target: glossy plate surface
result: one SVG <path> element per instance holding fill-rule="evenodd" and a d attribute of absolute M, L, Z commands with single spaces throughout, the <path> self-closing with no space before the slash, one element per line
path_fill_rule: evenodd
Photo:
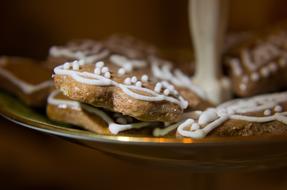
<path fill-rule="evenodd" d="M 76 128 L 69 125 L 54 122 L 50 120 L 45 116 L 45 112 L 40 110 L 34 110 L 24 105 L 16 98 L 4 92 L 0 92 L 0 111 L 1 115 L 16 123 L 29 128 L 46 133 L 63 137 L 68 140 L 120 157 L 129 159 L 135 161 L 142 161 L 157 165 L 161 165 L 167 167 L 186 168 L 193 171 L 211 171 L 234 170 L 249 170 L 271 168 L 283 166 L 287 165 L 287 136 L 282 136 L 246 137 L 208 138 L 197 140 L 186 138 L 179 139 L 175 138 L 140 137 L 122 136 L 98 135 L 94 133 Z"/>

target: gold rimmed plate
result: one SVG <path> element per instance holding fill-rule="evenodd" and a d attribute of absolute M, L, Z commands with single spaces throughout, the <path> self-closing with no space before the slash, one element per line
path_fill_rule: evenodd
<path fill-rule="evenodd" d="M 99 135 L 85 130 L 68 125 L 54 122 L 48 119 L 43 110 L 35 110 L 25 105 L 16 98 L 4 92 L 0 91 L 0 114 L 12 121 L 22 126 L 49 134 L 59 136 L 79 144 L 111 154 L 122 157 L 131 159 L 135 161 L 143 161 L 158 165 L 162 165 L 172 167 L 193 169 L 191 171 L 209 171 L 249 169 L 250 170 L 279 167 L 287 165 L 287 136 L 238 137 L 205 138 L 200 140 L 194 140 L 189 138 L 155 137 Z"/>

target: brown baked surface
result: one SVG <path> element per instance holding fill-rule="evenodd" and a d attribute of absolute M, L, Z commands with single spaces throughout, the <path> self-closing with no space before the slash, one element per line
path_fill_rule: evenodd
<path fill-rule="evenodd" d="M 236 46 L 227 52 L 225 59 L 228 73 L 232 81 L 233 90 L 237 96 L 246 97 L 264 93 L 274 92 L 287 89 L 287 56 L 286 52 L 287 48 L 287 25 L 286 22 L 270 27 L 263 31 L 258 32 L 251 37 Z M 236 62 L 243 72 L 236 74 L 236 69 L 233 65 Z M 248 67 L 249 63 L 251 63 L 251 67 Z"/>
<path fill-rule="evenodd" d="M 156 102 L 150 102 L 139 100 L 132 98 L 126 94 L 118 87 L 89 85 L 77 82 L 69 76 L 59 75 L 55 75 L 54 79 L 56 87 L 62 91 L 64 95 L 74 100 L 90 104 L 96 107 L 102 107 L 106 109 L 110 110 L 114 112 L 119 112 L 136 118 L 143 121 L 169 121 L 174 122 L 179 119 L 180 115 L 183 111 L 178 105 L 166 101 Z M 116 73 L 116 70 L 112 65 L 109 67 L 112 74 L 113 80 L 118 82 L 122 82 L 126 76 L 121 77 L 113 74 Z M 93 72 L 94 68 L 94 64 L 87 64 L 82 67 L 80 71 L 86 71 Z M 155 84 L 147 82 L 147 83 L 142 84 L 146 87 L 152 89 L 151 87 Z M 140 77 L 140 70 L 139 73 L 133 73 L 133 76 L 137 76 Z"/>
<path fill-rule="evenodd" d="M 210 133 L 209 136 L 251 136 L 270 135 L 274 135 L 287 134 L 287 125 L 283 123 L 276 120 L 274 121 L 266 122 L 262 123 L 245 121 L 241 120 L 234 120 L 232 119 L 225 122 Z M 254 116 L 264 116 L 262 112 L 252 112 L 254 113 L 249 113 L 243 115 Z M 287 102 L 280 104 L 285 112 L 287 109 Z"/>
<path fill-rule="evenodd" d="M 184 110 L 177 105 L 166 101 L 156 102 L 150 102 L 134 99 L 122 92 L 119 88 L 87 85 L 77 82 L 68 76 L 63 76 L 55 75 L 54 80 L 57 88 L 61 90 L 65 95 L 74 100 L 90 104 L 97 107 L 103 107 L 115 112 L 120 112 L 124 114 L 129 115 L 143 121 L 165 121 L 174 122 L 178 120 L 180 115 Z M 123 84 L 124 78 L 135 76 L 139 79 L 145 74 L 148 75 L 151 81 L 144 83 L 143 86 L 153 90 L 156 83 L 160 81 L 152 75 L 151 62 L 150 56 L 156 54 L 154 48 L 134 39 L 113 36 L 102 43 L 98 42 L 85 41 L 71 42 L 65 46 L 57 47 L 61 50 L 70 50 L 73 52 L 82 52 L 89 55 L 95 55 L 99 54 L 107 49 L 110 54 L 96 61 L 103 61 L 110 71 L 113 80 Z M 147 67 L 136 69 L 121 76 L 116 73 L 120 67 L 112 63 L 109 58 L 115 54 L 122 56 L 128 59 L 132 57 L 134 59 L 139 59 L 147 62 Z M 189 105 L 185 111 L 196 109 L 204 109 L 212 105 L 208 101 L 201 98 L 189 89 L 175 86 L 177 91 L 188 101 Z M 52 63 L 62 64 L 68 61 L 75 60 L 75 58 L 64 55 L 60 56 L 53 56 L 51 53 L 48 60 Z M 82 71 L 94 72 L 94 63 L 93 66 L 89 65 L 85 65 L 79 70 Z M 94 47 L 98 47 L 97 51 L 93 52 Z M 177 68 L 173 68 L 173 72 Z"/>
<path fill-rule="evenodd" d="M 39 64 L 41 63 L 32 59 L 16 57 L 0 57 L 0 68 L 14 75 L 15 77 L 28 84 L 36 85 L 51 79 L 51 72 Z M 41 107 L 46 106 L 46 100 L 48 95 L 52 89 L 52 86 L 35 91 L 32 93 L 26 93 L 16 84 L 7 78 L 0 74 L 0 88 L 4 89 L 20 98 L 23 102 L 30 106 Z"/>

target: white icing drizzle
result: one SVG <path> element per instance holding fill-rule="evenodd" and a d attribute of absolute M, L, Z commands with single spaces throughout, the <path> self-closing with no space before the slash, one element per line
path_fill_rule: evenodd
<path fill-rule="evenodd" d="M 137 69 L 146 67 L 147 65 L 148 64 L 144 61 L 143 60 L 129 59 L 124 56 L 118 55 L 111 55 L 110 57 L 110 61 L 114 64 L 125 69 L 125 70 L 129 72 L 133 70 L 133 69 Z"/>
<path fill-rule="evenodd" d="M 109 51 L 107 49 L 103 48 L 102 44 L 99 43 L 91 40 L 85 40 L 78 43 L 71 43 L 66 46 L 60 47 L 62 46 L 55 46 L 51 48 L 49 52 L 50 56 L 57 57 L 67 57 L 73 59 L 84 59 L 86 62 L 91 63 L 104 58 L 108 56 L 109 55 Z"/>
<path fill-rule="evenodd" d="M 48 100 L 47 99 L 48 104 L 52 105 L 57 106 L 60 108 L 69 108 L 77 110 L 81 110 L 81 103 L 80 103 L 76 101 L 69 100 L 57 99 L 56 97 L 60 92 L 61 91 L 56 90 L 54 91 L 49 95 Z"/>
<path fill-rule="evenodd" d="M 5 78 L 12 82 L 13 84 L 17 86 L 26 94 L 31 94 L 37 91 L 39 91 L 43 89 L 48 88 L 53 86 L 53 82 L 50 80 L 45 81 L 35 85 L 28 83 L 20 79 L 12 73 L 6 70 L 1 67 L 0 68 L 0 75 Z"/>
<path fill-rule="evenodd" d="M 242 63 L 251 71 L 255 71 L 257 67 L 256 66 L 252 61 L 250 55 L 250 54 L 247 49 L 243 49 L 245 50 L 242 50 L 241 55 Z"/>
<path fill-rule="evenodd" d="M 154 91 L 160 93 L 162 88 L 162 83 L 158 82 L 158 84 L 157 82 L 154 88 Z"/>
<path fill-rule="evenodd" d="M 168 126 L 164 128 L 157 128 L 153 130 L 153 136 L 157 137 L 161 136 L 165 136 L 166 135 L 177 128 L 181 123 L 182 122 L 179 122 Z"/>
<path fill-rule="evenodd" d="M 166 61 L 160 60 L 159 58 L 151 57 L 150 56 L 151 66 L 152 72 L 154 76 L 155 77 L 161 80 L 166 80 L 177 86 L 186 88 L 191 90 L 197 94 L 199 96 L 204 99 L 206 99 L 206 95 L 204 91 L 199 87 L 197 85 L 193 84 L 191 80 L 188 76 L 183 73 L 178 69 L 175 70 L 173 74 L 171 70 L 173 68 L 172 67 L 170 63 Z"/>
<path fill-rule="evenodd" d="M 269 34 L 269 36 L 260 39 L 256 41 L 256 43 L 249 44 L 248 46 L 241 50 L 239 59 L 243 62 L 238 61 L 237 62 L 238 58 L 232 58 L 228 61 L 235 76 L 240 76 L 243 72 L 241 67 L 243 67 L 252 73 L 251 76 L 251 80 L 255 82 L 259 80 L 261 76 L 253 75 L 256 70 L 263 77 L 269 77 L 273 73 L 278 72 L 278 66 L 285 67 L 286 63 L 286 54 L 284 51 L 286 40 L 286 32 L 283 36 L 281 32 L 274 34 Z M 276 60 L 279 59 L 278 64 L 273 60 Z"/>
<path fill-rule="evenodd" d="M 152 125 L 154 123 L 152 122 L 142 122 L 127 124 L 122 124 L 118 123 L 115 121 L 103 111 L 99 109 L 85 104 L 81 104 L 81 103 L 76 101 L 70 100 L 57 99 L 55 96 L 61 92 L 59 91 L 53 91 L 48 98 L 48 102 L 49 104 L 57 106 L 61 108 L 62 107 L 80 110 L 84 109 L 85 110 L 96 115 L 106 122 L 111 133 L 114 134 L 118 134 L 119 132 L 127 130 L 136 128 L 140 128 Z M 122 116 L 120 120 L 122 121 L 119 122 L 123 123 L 128 122 L 128 117 L 127 119 L 123 116 Z M 126 120 L 124 121 L 123 121 L 125 118 Z M 115 119 L 118 120 L 119 118 Z"/>
<path fill-rule="evenodd" d="M 232 100 L 222 104 L 215 108 L 210 108 L 203 112 L 199 113 L 199 117 L 196 121 L 192 119 L 188 119 L 183 122 L 177 129 L 178 133 L 183 136 L 187 137 L 196 138 L 201 138 L 205 137 L 208 133 L 229 119 L 238 120 L 242 120 L 252 122 L 256 122 L 261 123 L 274 121 L 276 120 L 283 123 L 287 125 L 287 112 L 282 112 L 283 110 L 282 106 L 279 104 L 287 102 L 287 92 L 278 93 L 258 96 L 252 98 Z M 263 112 L 263 116 L 252 116 L 246 115 L 247 113 Z M 273 108 L 274 112 L 273 116 L 271 109 Z"/>
<path fill-rule="evenodd" d="M 134 76 L 130 79 L 131 78 L 127 78 L 124 80 L 124 84 L 117 83 L 117 82 L 110 79 L 110 75 L 107 68 L 105 71 L 103 66 L 101 72 L 106 72 L 104 76 L 94 73 L 85 72 L 81 72 L 73 70 L 68 70 L 64 69 L 64 65 L 59 65 L 61 66 L 57 66 L 54 70 L 55 74 L 60 75 L 66 75 L 71 77 L 78 82 L 87 84 L 92 85 L 104 86 L 108 86 L 112 85 L 121 88 L 121 90 L 131 97 L 139 100 L 148 101 L 168 101 L 172 103 L 174 103 L 178 105 L 183 109 L 187 108 L 188 104 L 189 103 L 180 96 L 176 97 L 169 96 L 164 94 L 160 94 L 155 91 L 139 86 L 139 82 L 137 86 L 131 85 L 129 84 L 130 82 L 136 84 L 137 80 L 138 81 L 136 77 Z M 134 92 L 136 91 L 143 92 L 148 94 L 149 95 L 144 95 Z"/>
<path fill-rule="evenodd" d="M 241 76 L 243 72 L 242 68 L 241 67 L 240 63 L 238 59 L 234 58 L 235 59 L 231 59 L 230 62 L 231 67 L 233 72 L 235 76 Z"/>

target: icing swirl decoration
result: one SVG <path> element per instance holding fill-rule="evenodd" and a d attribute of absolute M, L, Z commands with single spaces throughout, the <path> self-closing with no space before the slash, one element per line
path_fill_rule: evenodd
<path fill-rule="evenodd" d="M 171 63 L 168 62 L 155 57 L 150 57 L 151 63 L 152 72 L 155 78 L 162 80 L 166 80 L 177 86 L 186 88 L 194 92 L 200 97 L 204 99 L 207 99 L 207 97 L 204 91 L 198 86 L 194 84 L 193 83 L 191 79 L 180 70 L 179 69 L 175 69 L 174 74 L 172 71 L 172 67 Z"/>
<path fill-rule="evenodd" d="M 234 120 L 241 120 L 249 122 L 266 123 L 264 122 L 278 121 L 282 123 L 287 125 L 287 112 L 283 110 L 282 106 L 280 104 L 287 102 L 287 91 L 282 93 L 278 93 L 266 95 L 256 96 L 252 98 L 232 100 L 222 104 L 215 108 L 210 108 L 203 112 L 199 112 L 195 118 L 185 120 L 177 129 L 177 132 L 181 135 L 185 137 L 198 138 L 203 138 L 210 132 L 214 129 L 222 124 L 229 119 Z M 262 111 L 262 116 L 254 116 L 248 114 L 252 113 L 261 113 Z"/>
<path fill-rule="evenodd" d="M 75 43 L 70 43 L 65 47 L 57 46 L 53 46 L 49 51 L 50 56 L 57 57 L 65 57 L 78 60 L 82 59 L 89 63 L 92 63 L 108 56 L 110 52 L 105 48 L 103 46 L 101 43 L 91 40 L 82 40 L 84 41 L 73 42 Z"/>
<path fill-rule="evenodd" d="M 97 62 L 95 65 L 95 73 L 86 72 L 82 72 L 78 71 L 81 65 L 85 64 L 85 60 L 79 60 L 81 61 L 68 62 L 62 65 L 58 66 L 54 69 L 54 73 L 58 75 L 66 75 L 71 77 L 78 82 L 90 85 L 105 86 L 114 86 L 119 88 L 129 96 L 135 99 L 139 100 L 156 102 L 157 101 L 167 101 L 179 105 L 182 109 L 186 109 L 188 106 L 188 102 L 184 98 L 179 95 L 175 95 L 171 96 L 171 94 L 167 93 L 161 93 L 141 86 L 141 83 L 138 83 L 137 78 L 134 76 L 127 82 L 128 77 L 123 84 L 117 82 L 111 79 L 111 75 L 109 71 L 108 67 L 104 67 L 104 62 Z M 136 92 L 142 92 L 149 95 L 143 95 Z M 142 77 L 145 78 L 147 77 Z"/>

